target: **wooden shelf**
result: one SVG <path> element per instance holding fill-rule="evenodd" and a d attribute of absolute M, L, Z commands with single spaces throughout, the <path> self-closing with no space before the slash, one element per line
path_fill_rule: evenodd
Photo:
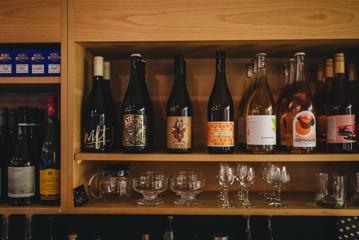
<path fill-rule="evenodd" d="M 218 208 L 216 198 L 217 192 L 206 192 L 198 195 L 198 198 L 201 202 L 199 206 L 191 207 L 182 207 L 174 205 L 173 202 L 176 197 L 172 195 L 165 196 L 165 203 L 160 206 L 150 207 L 140 206 L 136 204 L 136 198 L 132 198 L 126 201 L 107 201 L 90 199 L 90 201 L 84 205 L 80 207 L 69 209 L 69 213 L 76 214 L 131 214 L 136 215 L 140 214 L 157 215 L 254 215 L 289 216 L 355 216 L 359 215 L 359 208 L 332 209 L 318 208 L 313 201 L 314 197 L 312 193 L 301 192 L 284 194 L 283 199 L 288 206 L 285 208 L 270 208 L 258 193 L 250 193 L 250 197 L 256 207 L 252 208 L 243 208 L 237 207 L 228 209 Z M 136 194 L 136 197 L 140 196 Z"/>
<path fill-rule="evenodd" d="M 56 76 L 54 77 L 0 77 L 0 84 L 60 84 L 61 80 L 61 78 L 60 76 Z"/>
<path fill-rule="evenodd" d="M 205 152 L 196 152 L 189 154 L 172 154 L 157 152 L 153 153 L 139 154 L 111 153 L 75 153 L 75 160 L 92 161 L 129 161 L 152 162 L 236 162 L 240 161 L 247 162 L 265 162 L 263 161 L 280 162 L 286 161 L 293 162 L 355 162 L 359 161 L 359 154 L 331 154 L 327 153 L 309 154 L 261 154 L 263 155 L 243 153 L 225 154 L 209 154 Z"/>
<path fill-rule="evenodd" d="M 0 204 L 0 213 L 3 214 L 58 214 L 63 213 L 63 210 L 58 206 L 48 206 L 39 204 L 35 204 L 27 206 L 11 206 L 7 204 Z"/>

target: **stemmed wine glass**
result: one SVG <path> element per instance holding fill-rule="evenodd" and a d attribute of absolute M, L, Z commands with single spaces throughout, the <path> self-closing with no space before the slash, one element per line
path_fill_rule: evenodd
<path fill-rule="evenodd" d="M 275 197 L 271 199 L 271 200 L 268 204 L 269 206 L 274 207 L 285 207 L 286 205 L 281 199 L 281 189 L 283 184 L 289 182 L 290 180 L 290 175 L 289 175 L 285 166 L 272 165 L 269 170 L 267 174 L 267 182 L 270 183 L 275 191 Z"/>
<path fill-rule="evenodd" d="M 221 164 L 220 163 L 219 170 L 217 176 L 219 183 L 221 187 L 221 193 L 219 198 L 219 202 L 218 206 L 222 208 L 229 208 L 234 207 L 230 204 L 228 194 L 230 186 L 232 185 L 235 179 L 234 169 L 229 164 L 225 163 Z"/>
<path fill-rule="evenodd" d="M 266 162 L 261 171 L 261 176 L 264 181 L 268 183 L 267 178 L 269 169 L 273 166 L 275 166 L 275 164 Z M 270 186 L 270 190 L 264 191 L 263 196 L 265 201 L 272 201 L 273 198 L 275 198 L 275 192 L 271 184 Z"/>
<path fill-rule="evenodd" d="M 244 193 L 242 185 L 240 183 L 238 192 L 234 195 L 234 199 L 239 202 L 242 202 L 244 199 Z M 238 163 L 235 170 L 235 176 L 237 181 L 239 182 L 239 174 L 240 176 L 239 172 L 241 164 L 242 163 Z"/>
<path fill-rule="evenodd" d="M 237 176 L 241 186 L 242 186 L 244 195 L 244 199 L 243 200 L 240 204 L 241 207 L 251 207 L 255 206 L 249 201 L 249 196 L 248 192 L 250 187 L 253 185 L 255 177 L 255 172 L 254 168 L 248 165 L 243 165 L 245 164 L 238 166 L 238 174 Z"/>

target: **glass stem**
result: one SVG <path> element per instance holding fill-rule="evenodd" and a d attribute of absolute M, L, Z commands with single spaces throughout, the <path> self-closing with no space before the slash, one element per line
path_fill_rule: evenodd
<path fill-rule="evenodd" d="M 223 197 L 224 205 L 227 206 L 229 205 L 228 193 L 229 189 L 226 187 L 224 187 L 223 192 Z"/>
<path fill-rule="evenodd" d="M 250 220 L 250 216 L 246 216 L 246 239 L 248 240 L 252 240 L 251 233 Z"/>
<path fill-rule="evenodd" d="M 9 240 L 9 220 L 10 216 L 8 215 L 3 215 L 2 219 L 1 228 L 1 236 L 0 240 Z"/>
<path fill-rule="evenodd" d="M 281 184 L 279 183 L 280 184 L 275 184 L 276 193 L 277 197 L 275 198 L 277 198 L 277 202 L 281 202 L 281 195 L 280 197 L 281 193 Z"/>
<path fill-rule="evenodd" d="M 248 188 L 244 188 L 243 190 L 244 196 L 244 202 L 245 204 L 249 204 L 249 192 Z"/>
<path fill-rule="evenodd" d="M 267 225 L 268 229 L 268 239 L 270 240 L 274 240 L 273 233 L 272 223 L 272 219 L 269 215 L 268 220 L 268 227 Z"/>

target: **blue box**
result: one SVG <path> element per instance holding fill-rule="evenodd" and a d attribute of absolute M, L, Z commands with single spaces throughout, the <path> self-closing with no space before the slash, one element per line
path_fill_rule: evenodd
<path fill-rule="evenodd" d="M 44 49 L 34 49 L 30 51 L 31 55 L 30 54 L 31 58 L 30 69 L 31 76 L 46 76 L 46 67 L 45 69 L 46 62 L 46 50 Z"/>
<path fill-rule="evenodd" d="M 46 75 L 49 76 L 60 76 L 61 72 L 61 56 L 60 49 L 58 48 L 52 48 L 47 50 L 46 65 Z"/>
<path fill-rule="evenodd" d="M 30 51 L 27 49 L 15 49 L 14 54 L 15 52 L 15 75 L 18 76 L 29 76 L 30 74 Z"/>
<path fill-rule="evenodd" d="M 10 49 L 0 49 L 0 77 L 6 77 L 13 76 L 15 75 L 14 66 L 14 54 L 12 50 Z"/>

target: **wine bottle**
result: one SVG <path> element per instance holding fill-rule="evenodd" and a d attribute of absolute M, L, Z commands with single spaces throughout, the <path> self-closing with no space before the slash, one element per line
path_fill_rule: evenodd
<path fill-rule="evenodd" d="M 359 98 L 358 94 L 359 90 L 359 83 L 357 73 L 357 65 L 354 63 L 350 63 L 348 66 L 348 75 L 347 88 L 349 91 L 350 98 L 356 113 L 356 150 L 358 150 L 359 148 L 359 136 L 358 132 L 359 126 L 359 119 L 358 115 L 359 111 Z"/>
<path fill-rule="evenodd" d="M 326 96 L 325 95 L 324 69 L 322 64 L 319 64 L 317 71 L 317 79 L 315 87 L 315 91 L 314 102 L 317 115 L 317 124 L 316 128 L 317 132 L 317 150 L 321 151 L 325 151 L 326 150 L 327 132 L 327 119 L 325 101 Z"/>
<path fill-rule="evenodd" d="M 247 64 L 246 66 L 247 74 L 247 78 L 245 79 L 244 86 L 244 90 L 239 104 L 238 119 L 238 134 L 237 132 L 238 138 L 239 150 L 244 151 L 246 151 L 246 145 L 244 141 L 245 137 L 244 138 L 245 133 L 244 112 L 245 106 L 247 102 L 249 93 L 251 90 L 252 81 L 253 77 L 253 65 L 251 64 Z"/>
<path fill-rule="evenodd" d="M 248 100 L 247 107 L 246 131 L 247 137 L 247 151 L 254 153 L 269 153 L 275 151 L 276 141 L 276 117 L 272 94 L 268 83 L 265 63 L 266 53 L 258 53 L 257 56 L 258 71 L 257 82 L 253 92 Z"/>
<path fill-rule="evenodd" d="M 173 153 L 187 153 L 191 152 L 192 148 L 192 119 L 193 113 L 192 104 L 187 90 L 186 83 L 186 66 L 184 58 L 182 55 L 177 55 L 175 58 L 175 81 L 169 98 L 167 104 L 167 151 Z"/>
<path fill-rule="evenodd" d="M 286 99 L 287 93 L 287 88 L 289 84 L 289 65 L 290 64 L 286 63 L 284 65 L 284 86 L 281 87 L 280 91 L 276 104 L 276 120 L 277 118 L 276 125 L 276 141 L 277 149 L 280 150 L 281 150 L 281 139 L 280 122 L 281 124 L 280 117 L 280 107 L 282 102 Z"/>
<path fill-rule="evenodd" d="M 1 154 L 0 159 L 0 201 L 4 199 L 7 194 L 7 188 L 5 187 L 7 176 L 6 172 L 7 166 L 8 156 L 9 158 L 7 144 L 8 143 L 7 124 L 7 109 L 5 108 L 1 108 L 0 111 L 0 150 Z"/>
<path fill-rule="evenodd" d="M 147 152 L 150 150 L 151 138 L 150 133 L 151 125 L 151 115 L 152 107 L 148 92 L 147 92 L 143 74 L 144 66 L 141 67 L 141 54 L 131 54 L 131 74 L 127 90 L 123 101 L 122 112 L 122 147 L 124 152 Z"/>
<path fill-rule="evenodd" d="M 304 61 L 305 53 L 300 52 L 295 54 L 296 64 L 296 68 L 295 81 L 293 91 L 289 98 L 287 110 L 286 110 L 290 120 L 289 123 L 290 131 L 289 146 L 289 151 L 293 153 L 309 153 L 315 151 L 316 147 L 316 115 L 312 100 L 312 97 L 308 86 L 305 79 L 304 68 Z"/>
<path fill-rule="evenodd" d="M 55 204 L 59 202 L 60 198 L 60 163 L 59 152 L 58 143 L 59 145 L 58 136 L 58 123 L 56 113 L 55 100 L 54 96 L 48 96 L 48 103 L 46 131 L 44 143 L 43 142 L 41 153 L 41 160 L 39 165 L 40 171 L 40 200 L 44 203 Z"/>
<path fill-rule="evenodd" d="M 335 78 L 331 93 L 332 98 L 328 104 L 327 131 L 327 138 L 328 150 L 335 152 L 352 152 L 355 150 L 356 138 L 356 124 L 355 115 L 356 113 L 344 83 L 346 79 L 345 72 L 345 62 L 343 53 L 337 53 L 335 56 Z"/>
<path fill-rule="evenodd" d="M 173 223 L 174 225 L 173 221 L 174 223 L 174 218 L 173 216 L 169 216 L 168 215 L 167 220 L 165 231 L 163 236 L 163 240 L 175 240 L 174 228 Z"/>
<path fill-rule="evenodd" d="M 9 141 L 7 145 L 9 153 L 9 156 L 13 155 L 15 151 L 15 147 L 17 142 L 18 132 L 18 116 L 17 109 L 10 109 L 8 113 L 8 131 Z"/>
<path fill-rule="evenodd" d="M 211 93 L 208 103 L 208 109 L 207 144 L 209 153 L 232 153 L 234 150 L 234 113 L 233 102 L 231 94 L 228 87 L 226 79 L 225 64 L 225 53 L 222 51 L 217 51 L 216 56 L 216 74 L 214 86 Z"/>
<path fill-rule="evenodd" d="M 21 107 L 17 110 L 18 114 L 18 135 L 17 140 L 15 145 L 15 149 L 14 153 L 10 156 L 8 164 L 8 198 L 9 204 L 14 205 L 27 205 L 32 203 L 35 195 L 35 167 L 33 155 L 29 140 L 29 134 L 28 107 Z"/>
<path fill-rule="evenodd" d="M 7 215 L 2 215 L 1 223 L 0 240 L 9 240 L 9 229 L 10 215 L 9 215 L 5 214 Z"/>
<path fill-rule="evenodd" d="M 89 152 L 107 152 L 112 149 L 113 141 L 113 126 L 111 126 L 111 118 L 114 116 L 111 116 L 106 105 L 106 99 L 104 95 L 103 86 L 103 57 L 99 56 L 94 56 L 94 81 L 91 93 L 87 100 L 87 102 L 83 109 L 82 120 L 83 129 L 82 140 L 82 150 Z"/>
<path fill-rule="evenodd" d="M 110 62 L 106 61 L 104 63 L 104 72 L 103 79 L 102 83 L 103 95 L 105 99 L 105 105 L 107 109 L 110 126 L 112 136 L 109 137 L 114 140 L 115 143 L 114 133 L 115 135 L 115 110 L 114 103 L 111 92 L 110 88 L 111 70 L 111 66 Z"/>
<path fill-rule="evenodd" d="M 277 131 L 281 133 L 279 133 L 280 141 L 280 150 L 284 151 L 288 150 L 289 139 L 291 134 L 290 133 L 290 129 L 289 125 L 290 117 L 287 111 L 289 99 L 293 91 L 294 82 L 295 78 L 295 65 L 296 63 L 294 58 L 290 58 L 287 65 L 288 67 L 288 83 L 286 87 L 285 88 L 285 95 L 282 100 L 278 103 L 278 111 L 279 127 Z"/>

